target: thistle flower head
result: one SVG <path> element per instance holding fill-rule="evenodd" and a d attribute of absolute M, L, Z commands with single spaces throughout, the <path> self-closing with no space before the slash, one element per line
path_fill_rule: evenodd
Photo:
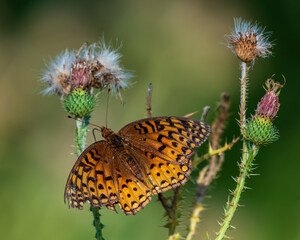
<path fill-rule="evenodd" d="M 261 27 L 257 23 L 253 24 L 250 22 L 245 21 L 240 18 L 236 18 L 238 19 L 234 19 L 234 25 L 235 27 L 231 34 L 226 36 L 227 38 L 228 47 L 232 50 L 239 59 L 245 63 L 252 62 L 258 57 L 264 58 L 269 56 L 272 52 L 271 51 L 272 45 L 269 40 L 270 36 L 270 32 L 265 32 L 265 28 Z"/>
<path fill-rule="evenodd" d="M 72 93 L 68 95 L 63 98 L 63 105 L 66 111 L 73 116 L 83 118 L 90 115 L 93 111 L 95 107 L 96 103 L 96 96 L 94 95 L 89 94 L 89 92 L 81 88 L 75 88 L 72 92 Z"/>
<path fill-rule="evenodd" d="M 258 104 L 255 115 L 251 119 L 247 120 L 245 126 L 245 130 L 243 133 L 244 138 L 252 142 L 257 145 L 263 145 L 268 144 L 275 141 L 279 138 L 279 132 L 277 128 L 273 125 L 273 120 L 276 116 L 280 106 L 279 101 L 279 97 L 280 89 L 284 86 L 269 78 L 266 82 L 266 94 L 262 98 Z"/>
<path fill-rule="evenodd" d="M 266 82 L 266 93 L 261 99 L 257 106 L 256 113 L 254 117 L 260 116 L 272 120 L 276 117 L 280 105 L 278 96 L 280 92 L 280 89 L 284 86 L 276 82 L 272 79 L 268 79 Z"/>
<path fill-rule="evenodd" d="M 86 43 L 77 51 L 69 51 L 67 50 L 52 61 L 43 75 L 42 80 L 49 86 L 44 92 L 45 94 L 52 93 L 56 93 L 63 97 L 71 93 L 73 89 L 79 87 L 91 90 L 92 88 L 101 89 L 108 88 L 112 90 L 112 93 L 118 93 L 120 97 L 120 89 L 126 89 L 129 85 L 129 80 L 132 76 L 129 72 L 121 67 L 119 63 L 121 56 L 116 50 L 113 50 L 102 41 L 101 42 L 92 44 L 88 47 Z"/>
<path fill-rule="evenodd" d="M 279 137 L 279 132 L 277 128 L 275 127 L 270 119 L 258 116 L 256 118 L 248 120 L 246 124 L 246 126 L 244 134 L 245 139 L 246 139 L 252 142 L 257 145 L 265 145 L 276 141 Z"/>
<path fill-rule="evenodd" d="M 62 98 L 64 107 L 67 112 L 73 116 L 83 118 L 89 116 L 95 108 L 97 93 L 95 94 L 93 89 L 104 90 L 102 89 L 108 88 L 112 90 L 111 92 L 119 95 L 122 102 L 123 102 L 120 92 L 120 89 L 124 89 L 128 87 L 129 83 L 128 80 L 133 76 L 121 67 L 119 63 L 121 56 L 116 50 L 113 50 L 102 41 L 88 46 L 87 42 L 77 51 L 72 51 L 66 50 L 55 58 L 48 66 L 47 69 L 43 74 L 42 80 L 48 85 L 47 89 L 42 92 L 45 94 L 51 94 L 56 93 Z"/>

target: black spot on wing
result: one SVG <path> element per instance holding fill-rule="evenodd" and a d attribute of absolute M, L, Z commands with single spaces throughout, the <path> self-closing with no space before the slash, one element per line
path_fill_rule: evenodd
<path fill-rule="evenodd" d="M 158 148 L 158 151 L 161 152 L 166 148 L 166 145 L 163 144 L 162 146 Z"/>

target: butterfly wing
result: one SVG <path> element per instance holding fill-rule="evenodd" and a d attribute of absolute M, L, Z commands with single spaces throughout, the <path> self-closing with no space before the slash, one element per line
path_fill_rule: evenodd
<path fill-rule="evenodd" d="M 116 170 L 118 173 L 118 179 L 119 193 L 120 195 L 119 200 L 119 204 L 123 212 L 127 215 L 135 214 L 150 202 L 152 193 L 150 187 L 149 189 L 147 177 L 145 174 L 143 163 L 140 162 L 131 155 L 126 151 L 120 152 L 115 152 L 114 157 L 115 155 L 117 166 Z M 136 166 L 140 170 L 140 174 L 136 174 L 131 170 L 132 168 L 126 163 L 135 163 L 130 165 Z"/>
<path fill-rule="evenodd" d="M 135 159 L 139 159 L 146 167 L 146 171 L 152 185 L 152 192 L 154 193 L 163 192 L 171 188 L 175 188 L 183 184 L 187 181 L 192 170 L 192 163 L 191 159 L 194 153 L 194 148 L 199 146 L 205 141 L 206 141 L 210 133 L 210 127 L 205 123 L 198 120 L 180 117 L 155 117 L 140 120 L 127 125 L 119 131 L 119 134 L 123 139 L 128 151 Z"/>
<path fill-rule="evenodd" d="M 82 209 L 85 201 L 89 202 L 94 207 L 100 207 L 105 205 L 112 206 L 119 200 L 118 183 L 117 179 L 118 177 L 117 173 L 114 169 L 116 164 L 113 157 L 113 153 L 111 148 L 106 141 L 99 141 L 94 143 L 84 150 L 76 162 L 70 173 L 66 184 L 64 197 L 71 207 Z"/>

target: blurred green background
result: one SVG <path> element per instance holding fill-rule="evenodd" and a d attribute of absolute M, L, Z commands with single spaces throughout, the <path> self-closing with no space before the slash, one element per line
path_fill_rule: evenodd
<path fill-rule="evenodd" d="M 129 122 L 145 117 L 145 107 L 147 84 L 153 82 L 153 116 L 172 115 L 181 116 L 194 111 L 201 111 L 205 105 L 215 106 L 222 92 L 229 92 L 232 101 L 231 116 L 223 138 L 231 140 L 233 135 L 238 136 L 237 115 L 239 99 L 239 62 L 223 44 L 225 35 L 233 25 L 233 17 L 242 17 L 248 20 L 256 20 L 273 32 L 272 39 L 276 40 L 273 57 L 257 61 L 250 71 L 249 100 L 248 114 L 253 113 L 257 102 L 264 93 L 262 86 L 265 80 L 275 73 L 275 79 L 282 82 L 281 74 L 285 75 L 287 83 L 280 96 L 281 107 L 275 123 L 280 130 L 281 138 L 273 144 L 262 148 L 256 160 L 258 176 L 252 177 L 248 184 L 251 189 L 243 194 L 241 203 L 244 207 L 239 208 L 233 220 L 233 225 L 238 228 L 227 233 L 235 239 L 251 240 L 300 239 L 300 216 L 299 99 L 299 44 L 300 40 L 299 21 L 299 1 L 201 1 L 188 0 L 146 1 L 133 0 L 125 1 L 99 1 L 1 0 L 0 5 L 0 109 L 0 239 L 93 239 L 92 215 L 87 208 L 83 211 L 68 208 L 63 201 L 63 194 L 67 176 L 76 159 L 74 153 L 74 121 L 67 118 L 58 96 L 43 96 L 39 94 L 43 88 L 38 80 L 48 60 L 66 48 L 72 49 L 79 48 L 84 41 L 94 42 L 104 35 L 106 40 L 122 42 L 122 64 L 135 72 L 134 85 L 122 94 L 127 104 L 123 107 L 116 98 L 110 102 L 109 115 L 109 127 L 116 131 Z M 161 227 L 165 222 L 162 206 L 154 198 L 150 204 L 136 216 L 127 216 L 102 209 L 105 239 L 167 239 L 167 229 Z M 229 189 L 233 189 L 235 184 L 231 177 L 238 174 L 237 162 L 240 157 L 240 142 L 227 154 L 223 169 L 208 192 L 209 197 L 205 201 L 206 209 L 202 215 L 195 239 L 205 239 L 206 230 L 213 237 L 219 227 L 217 221 L 221 220 Z M 92 122 L 103 126 L 105 119 L 106 94 L 102 94 L 97 108 L 93 115 Z M 211 122 L 215 114 L 212 110 L 206 121 Z M 183 210 L 184 216 L 188 216 L 188 210 Z M 89 135 L 88 144 L 94 140 Z"/>

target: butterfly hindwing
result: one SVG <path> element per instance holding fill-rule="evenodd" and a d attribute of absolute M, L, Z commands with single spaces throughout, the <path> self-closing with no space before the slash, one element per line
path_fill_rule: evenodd
<path fill-rule="evenodd" d="M 172 188 L 174 189 L 182 185 L 187 181 L 192 170 L 192 162 L 190 158 L 187 163 L 173 163 L 161 158 L 157 155 L 152 153 L 151 154 L 147 152 L 146 154 L 140 149 L 137 147 L 131 146 L 129 150 L 134 157 L 143 161 L 146 162 L 146 166 L 147 170 L 146 170 L 149 181 L 152 186 L 152 190 L 153 194 L 157 194 L 157 193 L 166 191 Z"/>
<path fill-rule="evenodd" d="M 127 215 L 131 214 L 135 214 L 145 206 L 151 199 L 151 190 L 149 186 L 145 172 L 145 166 L 143 162 L 135 158 L 131 155 L 124 149 L 123 151 L 119 151 L 115 149 L 113 153 L 115 160 L 115 168 L 114 168 L 117 173 L 117 180 L 119 192 L 119 204 L 122 211 Z"/>
<path fill-rule="evenodd" d="M 200 146 L 208 137 L 210 133 L 210 127 L 205 123 L 198 120 L 180 117 L 157 117 L 153 118 L 149 118 L 134 122 L 127 125 L 119 131 L 119 134 L 132 146 L 139 148 L 146 153 L 149 152 L 157 155 L 167 161 L 182 163 L 186 162 L 190 159 L 194 152 L 194 148 Z"/>

